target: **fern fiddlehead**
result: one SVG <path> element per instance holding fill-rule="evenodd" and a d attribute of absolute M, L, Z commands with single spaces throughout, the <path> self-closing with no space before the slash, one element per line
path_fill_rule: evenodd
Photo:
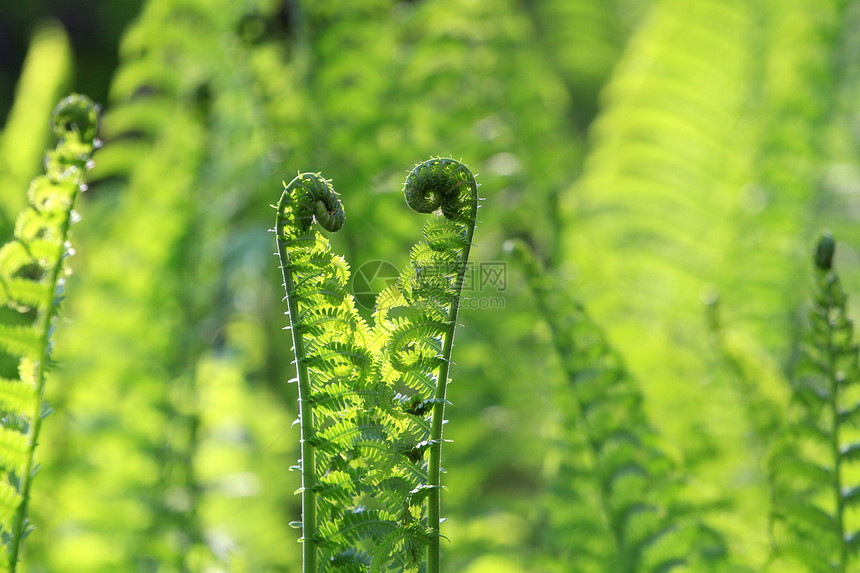
<path fill-rule="evenodd" d="M 401 273 L 399 285 L 404 300 L 398 313 L 383 306 L 377 310 L 377 329 L 385 331 L 388 361 L 392 369 L 388 373 L 390 383 L 400 381 L 413 388 L 415 394 L 407 407 L 413 418 L 422 419 L 425 412 L 430 412 L 429 427 L 425 428 L 426 438 L 419 443 L 429 451 L 426 484 L 421 489 L 427 498 L 427 525 L 428 529 L 427 572 L 437 573 L 440 569 L 441 450 L 447 387 L 460 297 L 476 222 L 478 203 L 478 185 L 467 165 L 453 159 L 432 158 L 416 166 L 407 178 L 404 188 L 407 205 L 421 213 L 442 213 L 426 223 L 423 230 L 424 239 L 412 249 L 409 265 Z"/>
<path fill-rule="evenodd" d="M 440 536 L 438 532 L 441 516 L 441 451 L 446 395 L 460 295 L 466 270 L 477 217 L 478 200 L 477 181 L 466 166 L 454 160 L 432 159 L 417 166 L 409 176 L 405 190 L 407 194 L 426 196 L 427 188 L 439 196 L 442 213 L 454 225 L 450 243 L 458 246 L 459 254 L 453 269 L 453 292 L 445 291 L 443 298 L 447 298 L 448 313 L 442 339 L 441 362 L 437 376 L 432 415 L 428 475 L 428 526 L 438 533 L 431 538 L 427 563 L 428 572 L 434 573 L 440 571 Z M 439 254 L 446 252 L 437 244 L 434 249 L 430 232 L 425 232 L 431 251 Z M 432 231 L 434 226 L 429 224 L 424 230 Z M 416 283 L 420 280 L 416 271 Z"/>
<path fill-rule="evenodd" d="M 305 174 L 299 176 L 298 188 L 302 191 L 296 199 L 295 208 L 295 219 L 300 228 L 307 229 L 314 220 L 327 230 L 333 232 L 340 230 L 344 224 L 345 216 L 342 204 L 328 181 L 317 174 Z"/>
<path fill-rule="evenodd" d="M 856 430 L 860 417 L 860 404 L 856 392 L 856 385 L 860 379 L 857 344 L 853 341 L 853 325 L 847 313 L 847 299 L 833 265 L 835 242 L 830 233 L 824 233 L 819 239 L 814 257 L 815 270 L 813 304 L 809 314 L 809 328 L 803 339 L 803 357 L 797 369 L 787 427 L 773 450 L 769 465 L 773 504 L 771 530 L 773 540 L 772 571 L 800 570 L 814 572 L 845 572 L 855 570 L 860 549 L 860 524 L 855 517 L 860 495 L 856 466 L 860 451 Z"/>
<path fill-rule="evenodd" d="M 46 154 L 46 174 L 35 179 L 28 190 L 30 206 L 21 213 L 16 221 L 14 240 L 0 248 L 0 300 L 23 320 L 0 325 L 0 347 L 18 360 L 18 379 L 0 379 L 0 405 L 3 415 L 0 446 L 4 452 L 0 466 L 0 523 L 9 572 L 17 571 L 21 543 L 28 530 L 27 510 L 35 467 L 35 452 L 42 421 L 48 410 L 43 400 L 45 378 L 51 354 L 50 335 L 62 296 L 65 259 L 71 251 L 67 241 L 73 217 L 73 206 L 78 193 L 85 188 L 84 177 L 92 154 L 97 145 L 98 107 L 87 97 L 74 94 L 62 100 L 53 111 L 51 125 L 58 138 L 57 146 Z"/>

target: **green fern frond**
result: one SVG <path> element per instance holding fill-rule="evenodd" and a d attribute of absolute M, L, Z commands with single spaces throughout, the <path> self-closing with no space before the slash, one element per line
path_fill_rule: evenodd
<path fill-rule="evenodd" d="M 560 279 L 542 268 L 525 244 L 511 242 L 507 246 L 523 268 L 539 312 L 550 328 L 553 345 L 568 383 L 558 389 L 557 406 L 567 422 L 557 429 L 560 465 L 548 492 L 547 518 L 553 530 L 546 538 L 546 550 L 565 560 L 565 540 L 576 537 L 578 546 L 604 547 L 603 552 L 579 554 L 573 562 L 579 571 L 652 571 L 669 570 L 677 566 L 710 567 L 724 555 L 725 548 L 719 536 L 700 536 L 694 533 L 703 530 L 701 507 L 681 505 L 685 495 L 671 459 L 658 445 L 657 438 L 644 413 L 641 394 L 615 352 L 578 302 L 571 297 Z M 583 516 L 576 503 L 597 508 L 598 516 Z M 582 492 L 594 492 L 595 500 L 582 499 Z"/>
<path fill-rule="evenodd" d="M 828 232 L 819 239 L 815 255 L 815 274 L 813 303 L 809 313 L 809 327 L 802 342 L 803 359 L 796 370 L 788 426 L 773 449 L 769 463 L 772 503 L 773 570 L 794 566 L 813 571 L 851 571 L 856 564 L 854 540 L 860 531 L 860 524 L 855 517 L 858 506 L 857 489 L 860 479 L 857 464 L 860 459 L 860 435 L 856 432 L 860 418 L 860 400 L 855 387 L 860 379 L 858 348 L 853 339 L 854 327 L 847 314 L 847 299 L 832 263 L 835 242 Z"/>
<path fill-rule="evenodd" d="M 201 516 L 195 509 L 205 489 L 193 479 L 197 422 L 194 366 L 203 346 L 196 330 L 203 320 L 188 284 L 205 289 L 197 246 L 206 240 L 201 235 L 205 228 L 197 209 L 205 194 L 200 172 L 207 143 L 202 130 L 205 119 L 193 97 L 193 83 L 205 81 L 209 66 L 219 66 L 213 47 L 229 20 L 197 10 L 198 19 L 192 24 L 182 17 L 188 2 L 147 2 L 126 35 L 102 133 L 108 142 L 94 175 L 98 191 L 83 207 L 100 213 L 100 230 L 81 239 L 93 256 L 83 260 L 81 297 L 73 303 L 74 319 L 63 342 L 69 356 L 68 383 L 51 398 L 63 407 L 64 428 L 54 433 L 51 488 L 91 491 L 88 501 L 51 507 L 53 527 L 39 538 L 43 555 L 59 569 L 136 568 L 147 560 L 168 563 L 180 570 L 189 566 L 203 545 Z M 58 548 L 85 544 L 97 534 L 109 551 L 68 552 Z M 78 459 L 72 453 L 90 443 L 104 444 L 106 455 Z M 124 455 L 138 470 L 130 472 L 111 455 L 120 444 L 136 444 Z M 207 60 L 190 56 L 188 46 L 208 52 Z M 162 74 L 173 74 L 180 82 L 161 81 Z M 194 42 L 180 38 L 179 30 L 193 34 Z M 72 383 L 86 377 L 87 384 Z"/>
<path fill-rule="evenodd" d="M 18 360 L 18 379 L 0 379 L 0 406 L 3 414 L 0 429 L 0 527 L 7 561 L 3 569 L 13 573 L 17 570 L 22 542 L 29 528 L 28 509 L 32 480 L 36 470 L 35 453 L 46 408 L 43 398 L 46 373 L 50 362 L 51 346 L 50 337 L 61 300 L 65 273 L 65 260 L 70 251 L 68 239 L 76 196 L 85 186 L 85 176 L 93 151 L 97 147 L 98 107 L 86 97 L 74 94 L 60 101 L 52 114 L 51 125 L 59 140 L 55 149 L 46 153 L 46 175 L 35 179 L 29 190 L 30 206 L 21 213 L 16 221 L 13 241 L 5 245 L 0 252 L 0 289 L 4 305 L 21 318 L 0 325 L 0 349 Z"/>
<path fill-rule="evenodd" d="M 460 296 L 476 221 L 478 205 L 478 184 L 466 165 L 453 159 L 433 158 L 417 165 L 407 178 L 404 189 L 408 205 L 419 212 L 436 214 L 424 225 L 423 238 L 411 251 L 409 264 L 402 270 L 397 287 L 400 293 L 384 292 L 378 301 L 373 339 L 380 345 L 385 360 L 382 375 L 391 387 L 405 385 L 418 393 L 404 401 L 406 415 L 412 418 L 416 432 L 411 437 L 426 446 L 414 451 L 417 459 L 421 459 L 425 449 L 430 451 L 427 466 L 427 489 L 428 505 L 426 526 L 432 530 L 427 551 L 427 571 L 435 573 L 439 571 L 440 555 L 439 541 L 442 431 L 451 356 Z M 429 433 L 423 433 L 425 412 L 430 414 Z M 415 408 L 424 403 L 428 408 Z"/>
<path fill-rule="evenodd" d="M 602 94 L 602 108 L 589 133 L 591 145 L 581 178 L 562 198 L 568 261 L 575 261 L 591 311 L 599 319 L 637 377 L 650 380 L 644 390 L 656 424 L 700 466 L 701 483 L 736 500 L 737 511 L 725 516 L 728 527 L 749 533 L 733 537 L 739 551 L 757 561 L 765 558 L 764 545 L 755 535 L 766 528 L 767 516 L 758 500 L 766 493 L 765 479 L 736 480 L 740 463 L 751 477 L 760 475 L 758 460 L 764 441 L 746 439 L 746 432 L 781 422 L 784 400 L 776 383 L 766 391 L 780 399 L 775 417 L 746 418 L 748 397 L 725 383 L 738 375 L 701 360 L 712 344 L 702 326 L 702 294 L 717 286 L 727 314 L 726 322 L 741 340 L 750 340 L 767 358 L 751 364 L 767 382 L 779 382 L 779 377 L 758 368 L 782 361 L 792 351 L 793 310 L 802 302 L 797 285 L 803 278 L 794 266 L 784 264 L 803 251 L 800 232 L 821 203 L 821 180 L 831 140 L 815 137 L 826 124 L 842 131 L 833 120 L 842 62 L 827 55 L 840 52 L 855 28 L 842 1 L 743 2 L 704 0 L 655 2 L 629 43 Z M 684 414 L 689 403 L 712 403 L 712 415 L 705 418 Z M 743 453 L 732 446 L 738 443 L 753 446 Z"/>

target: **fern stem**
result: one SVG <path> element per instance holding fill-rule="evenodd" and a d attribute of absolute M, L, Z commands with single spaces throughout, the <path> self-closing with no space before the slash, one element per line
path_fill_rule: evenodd
<path fill-rule="evenodd" d="M 447 329 L 443 336 L 442 359 L 436 385 L 432 415 L 430 439 L 430 450 L 428 468 L 428 484 L 429 488 L 428 505 L 428 525 L 433 532 L 428 548 L 426 573 L 439 573 L 441 560 L 440 530 L 441 512 L 441 448 L 443 440 L 443 429 L 447 387 L 462 286 L 465 275 L 474 233 L 477 210 L 477 184 L 474 177 L 469 177 L 472 198 L 469 219 L 472 223 L 466 225 L 466 243 L 458 264 L 458 272 L 454 295 L 447 319 Z"/>
<path fill-rule="evenodd" d="M 832 327 L 826 330 L 826 370 L 830 396 L 829 405 L 833 427 L 830 437 L 831 452 L 834 460 L 833 483 L 836 510 L 835 525 L 839 541 L 839 554 L 836 572 L 845 573 L 848 559 L 847 546 L 845 542 L 844 504 L 841 475 L 842 457 L 840 445 L 839 400 L 840 385 L 837 376 L 837 368 L 834 358 L 839 349 L 833 339 Z M 831 322 L 831 301 L 828 300 L 825 307 L 826 319 Z M 824 272 L 829 273 L 832 271 L 823 271 L 819 268 L 818 273 Z"/>
<path fill-rule="evenodd" d="M 58 309 L 57 283 L 63 264 L 63 257 L 59 256 L 51 270 L 48 279 L 50 287 L 41 306 L 44 310 L 38 320 L 38 330 L 41 334 L 39 345 L 40 351 L 36 373 L 36 382 L 37 390 L 30 415 L 30 421 L 27 434 L 27 453 L 20 484 L 20 490 L 22 499 L 14 518 L 10 551 L 10 573 L 16 573 L 18 558 L 25 532 L 27 511 L 33 477 L 34 458 L 41 427 L 46 368 L 49 361 L 50 331 L 50 324 Z M 70 207 L 62 223 L 60 235 L 65 243 L 71 221 L 70 212 L 78 193 L 77 187 L 69 203 Z"/>
<path fill-rule="evenodd" d="M 428 548 L 427 569 L 428 573 L 439 573 L 441 552 L 440 539 L 441 497 L 441 445 L 442 441 L 446 392 L 449 367 L 449 361 L 453 347 L 454 328 L 456 323 L 458 305 L 454 305 L 449 315 L 451 322 L 445 335 L 442 353 L 445 360 L 440 369 L 437 385 L 434 397 L 436 401 L 433 408 L 431 430 L 431 442 L 428 471 L 428 484 L 430 488 L 428 499 L 428 525 L 433 531 Z"/>
<path fill-rule="evenodd" d="M 286 219 L 284 214 L 290 191 L 284 190 L 277 208 L 276 229 L 278 250 L 283 278 L 297 373 L 300 426 L 301 438 L 300 438 L 302 486 L 301 492 L 302 512 L 303 573 L 317 573 L 316 536 L 315 450 L 312 440 L 314 432 L 313 415 L 310 403 L 310 383 L 303 341 L 297 322 L 299 314 L 290 267 L 290 261 L 285 239 L 285 229 Z"/>
<path fill-rule="evenodd" d="M 836 513 L 834 523 L 839 541 L 839 553 L 835 571 L 845 573 L 848 560 L 848 549 L 845 539 L 845 503 L 842 486 L 842 451 L 840 445 L 840 393 L 841 387 L 839 369 L 837 358 L 841 350 L 839 342 L 834 337 L 834 328 L 843 328 L 842 320 L 845 315 L 845 296 L 838 296 L 838 290 L 833 287 L 838 285 L 838 280 L 832 267 L 832 262 L 835 246 L 835 241 L 829 232 L 825 230 L 819 238 L 814 257 L 817 281 L 824 296 L 817 297 L 816 304 L 821 306 L 820 311 L 825 323 L 824 334 L 824 372 L 828 385 L 828 402 L 832 424 L 829 434 L 831 453 L 833 461 L 833 489 Z"/>

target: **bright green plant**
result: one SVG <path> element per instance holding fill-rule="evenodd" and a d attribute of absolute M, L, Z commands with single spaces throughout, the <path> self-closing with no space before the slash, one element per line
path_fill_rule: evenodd
<path fill-rule="evenodd" d="M 814 299 L 809 315 L 809 326 L 802 345 L 803 356 L 797 369 L 787 427 L 772 454 L 769 465 L 773 499 L 771 532 L 773 537 L 773 571 L 844 572 L 856 570 L 860 548 L 860 525 L 856 513 L 860 499 L 860 474 L 856 465 L 860 456 L 860 398 L 857 388 L 860 377 L 857 346 L 853 339 L 853 324 L 847 314 L 847 298 L 833 265 L 835 243 L 831 234 L 825 232 L 819 240 L 815 255 Z"/>
<path fill-rule="evenodd" d="M 431 159 L 414 167 L 404 187 L 408 205 L 418 212 L 433 214 L 398 281 L 378 296 L 373 329 L 360 317 L 347 290 L 348 266 L 342 257 L 332 255 L 328 241 L 310 226 L 314 220 L 328 231 L 337 231 L 344 225 L 344 209 L 330 183 L 318 174 L 302 173 L 286 185 L 277 208 L 276 233 L 296 362 L 301 431 L 302 521 L 304 573 L 315 573 L 335 564 L 356 571 L 419 571 L 426 557 L 426 571 L 440 572 L 440 536 L 441 450 L 447 387 L 459 301 L 477 214 L 477 183 L 465 164 L 449 159 Z"/>
<path fill-rule="evenodd" d="M 43 418 L 51 411 L 43 398 L 47 371 L 51 354 L 51 334 L 62 298 L 66 269 L 65 261 L 72 251 L 68 241 L 70 227 L 75 218 L 73 207 L 79 192 L 85 188 L 85 174 L 97 143 L 98 107 L 87 97 L 75 94 L 63 99 L 54 110 L 51 119 L 52 127 L 59 140 L 55 148 L 45 155 L 46 174 L 33 180 L 28 191 L 29 205 L 17 218 L 13 240 L 0 249 L 0 298 L 4 306 L 0 328 L 0 348 L 17 360 L 17 377 L 0 379 L 0 407 L 3 416 L 0 431 L 0 526 L 5 570 L 13 572 L 17 570 L 22 543 L 29 529 L 28 512 L 32 481 L 37 467 L 35 454 Z"/>
<path fill-rule="evenodd" d="M 452 405 L 424 402 L 438 387 L 391 368 L 377 375 L 395 384 L 361 427 L 385 452 L 357 443 L 343 473 L 365 476 L 370 484 L 350 502 L 359 521 L 404 503 L 375 499 L 375 480 L 386 474 L 402 485 L 429 483 L 431 477 L 403 478 L 396 472 L 430 467 L 431 424 L 376 412 L 444 408 L 457 423 L 446 426 L 445 464 L 458 467 L 445 498 L 445 569 L 466 573 L 648 569 L 659 563 L 701 571 L 703 546 L 673 541 L 698 530 L 695 516 L 718 527 L 738 567 L 761 572 L 768 555 L 768 480 L 760 459 L 784 428 L 799 329 L 806 229 L 825 223 L 855 245 L 860 204 L 857 126 L 859 5 L 845 0 L 423 0 L 419 2 L 376 0 L 146 0 L 122 43 L 103 133 L 109 144 L 77 209 L 100 225 L 75 230 L 79 259 L 56 342 L 58 363 L 45 396 L 56 412 L 40 431 L 39 470 L 28 511 L 38 528 L 27 540 L 24 561 L 32 572 L 198 571 L 245 560 L 250 571 L 297 571 L 301 545 L 283 543 L 288 522 L 299 514 L 298 472 L 283 476 L 284 461 L 298 457 L 284 421 L 296 415 L 292 386 L 272 383 L 292 376 L 291 353 L 284 352 L 270 243 L 264 234 L 273 177 L 312 161 L 349 194 L 349 223 L 331 241 L 353 264 L 382 258 L 399 263 L 420 216 L 397 212 L 399 167 L 442 147 L 459 149 L 497 194 L 482 214 L 482 240 L 471 252 L 478 261 L 492 260 L 504 239 L 529 236 L 553 273 L 538 279 L 554 288 L 543 319 L 532 297 L 506 291 L 504 313 L 463 304 L 455 376 L 470 383 L 449 388 Z M 5 241 L 23 204 L 22 187 L 37 171 L 45 136 L 29 118 L 47 115 L 67 74 L 68 50 L 53 33 L 34 51 L 0 141 L 0 206 Z M 385 524 L 359 531 L 356 542 L 322 531 L 318 566 L 337 554 L 345 566 L 397 569 L 394 556 L 427 549 L 427 499 L 438 490 L 427 486 L 411 496 L 411 538 Z M 413 315 L 401 287 L 380 297 L 376 322 L 355 345 L 375 358 Z M 336 431 L 325 420 L 358 419 L 375 400 L 371 394 L 309 402 L 319 433 Z M 629 498 L 658 509 L 636 515 L 637 532 L 625 527 L 617 509 Z M 399 368 L 422 343 L 404 335 L 389 358 Z M 630 458 L 644 470 L 608 486 L 605 477 Z M 319 531 L 336 505 L 315 491 Z M 773 525 L 777 548 L 793 546 L 782 516 Z M 641 447 L 602 438 L 612 428 L 635 434 Z M 319 467 L 346 443 L 313 445 Z M 847 291 L 857 290 L 856 264 L 838 269 Z M 315 364 L 308 364 L 310 393 L 336 392 L 337 384 L 314 387 Z M 844 531 L 856 531 L 855 510 L 846 504 Z M 788 571 L 789 553 L 781 548 L 773 569 Z M 857 484 L 851 463 L 842 463 L 843 483 Z M 319 487 L 343 475 L 329 471 L 316 476 Z M 855 443 L 854 428 L 841 426 L 843 444 Z M 703 510 L 719 499 L 719 515 Z M 587 317 L 573 297 L 587 301 Z"/>

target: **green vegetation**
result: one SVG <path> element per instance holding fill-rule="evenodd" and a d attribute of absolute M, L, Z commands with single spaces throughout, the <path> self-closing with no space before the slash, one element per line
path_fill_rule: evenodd
<path fill-rule="evenodd" d="M 0 535 L 9 571 L 73 573 L 247 571 L 480 573 L 854 571 L 860 561 L 857 310 L 860 276 L 859 3 L 846 0 L 146 0 L 113 3 L 100 19 L 80 5 L 77 13 L 103 42 L 122 37 L 102 63 L 80 53 L 80 26 L 33 21 L 32 42 L 0 134 Z M 100 81 L 83 75 L 113 68 L 100 119 L 88 98 L 62 95 Z M 0 14 L 0 40 L 5 31 L 45 1 Z M 272 256 L 271 204 L 284 180 L 274 231 L 279 264 Z M 120 30 L 118 15 L 135 12 L 131 25 Z"/>
<path fill-rule="evenodd" d="M 545 530 L 542 535 L 545 554 L 580 571 L 631 572 L 667 571 L 684 564 L 697 571 L 707 571 L 726 557 L 725 544 L 720 534 L 704 524 L 708 507 L 684 489 L 672 459 L 664 451 L 642 407 L 642 395 L 618 356 L 609 346 L 604 335 L 589 318 L 581 304 L 571 297 L 558 277 L 542 268 L 522 242 L 506 245 L 522 265 L 541 317 L 549 324 L 552 342 L 565 376 L 554 391 L 553 403 L 565 420 L 575 420 L 576 430 L 560 423 L 553 440 L 557 462 L 546 493 Z M 589 504 L 583 492 L 590 492 L 598 504 L 599 511 L 582 510 Z M 576 538 L 579 542 L 572 548 L 567 540 Z"/>
<path fill-rule="evenodd" d="M 852 513 L 858 502 L 857 472 L 854 467 L 860 446 L 856 440 L 857 417 L 860 412 L 856 385 L 860 378 L 857 347 L 853 342 L 853 324 L 846 314 L 846 298 L 832 264 L 835 243 L 829 232 L 820 238 L 815 256 L 816 278 L 813 306 L 810 312 L 810 328 L 803 341 L 803 357 L 798 367 L 792 402 L 785 429 L 775 447 L 769 464 L 773 496 L 774 557 L 782 570 L 789 570 L 791 562 L 805 571 L 850 571 L 858 553 L 858 525 Z"/>

